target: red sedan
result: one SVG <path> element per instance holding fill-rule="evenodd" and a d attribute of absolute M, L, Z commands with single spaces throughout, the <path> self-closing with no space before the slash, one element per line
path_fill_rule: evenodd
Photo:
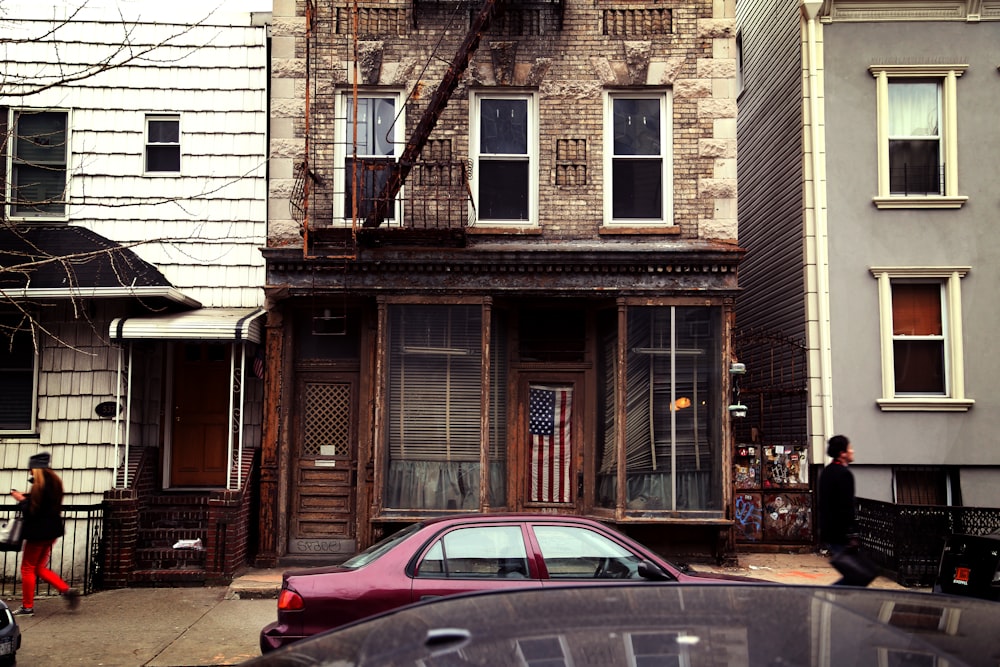
<path fill-rule="evenodd" d="M 744 577 L 685 572 L 631 539 L 597 521 L 573 516 L 513 514 L 452 516 L 425 520 L 399 531 L 338 566 L 284 572 L 278 603 L 278 619 L 261 630 L 260 646 L 263 653 L 332 628 L 417 601 L 466 592 L 568 585 L 613 583 L 629 580 L 695 582 L 755 581 Z"/>

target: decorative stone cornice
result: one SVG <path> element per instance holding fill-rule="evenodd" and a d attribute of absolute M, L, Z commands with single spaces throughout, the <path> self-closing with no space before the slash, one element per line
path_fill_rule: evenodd
<path fill-rule="evenodd" d="M 823 23 L 842 22 L 915 21 L 950 21 L 977 22 L 987 20 L 1000 20 L 1000 0 L 824 0 L 818 16 Z"/>

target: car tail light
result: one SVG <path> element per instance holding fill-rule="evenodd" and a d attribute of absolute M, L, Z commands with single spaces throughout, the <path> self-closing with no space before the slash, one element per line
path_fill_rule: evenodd
<path fill-rule="evenodd" d="M 295 591 L 288 589 L 282 589 L 278 599 L 278 609 L 287 611 L 292 610 L 299 610 L 304 608 L 304 603 L 302 597 Z"/>

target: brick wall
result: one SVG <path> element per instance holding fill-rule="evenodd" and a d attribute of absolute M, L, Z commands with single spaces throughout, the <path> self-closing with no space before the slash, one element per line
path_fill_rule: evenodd
<path fill-rule="evenodd" d="M 457 160 L 468 157 L 469 92 L 482 89 L 536 92 L 539 106 L 539 228 L 547 239 L 598 238 L 601 233 L 626 234 L 637 231 L 602 228 L 604 161 L 603 153 L 604 93 L 611 90 L 671 90 L 672 98 L 674 225 L 680 238 L 736 241 L 736 105 L 735 0 L 703 0 L 665 6 L 652 2 L 569 1 L 561 20 L 555 5 L 513 6 L 488 29 L 463 79 L 442 114 L 431 139 L 448 146 Z M 277 0 L 274 5 L 272 160 L 270 245 L 301 244 L 298 224 L 288 212 L 288 196 L 294 186 L 294 166 L 305 154 L 305 91 L 309 89 L 310 166 L 318 178 L 311 186 L 310 216 L 318 225 L 331 218 L 334 104 L 335 92 L 349 88 L 356 45 L 360 83 L 405 91 L 407 136 L 411 133 L 466 33 L 471 5 L 456 13 L 456 3 L 367 2 L 359 15 L 358 41 L 351 34 L 349 2 L 317 3 L 313 39 L 307 40 L 303 3 Z M 306 78 L 307 54 L 311 79 Z"/>
<path fill-rule="evenodd" d="M 244 451 L 242 488 L 237 490 L 220 490 L 210 493 L 204 528 L 204 545 L 205 551 L 203 583 L 219 583 L 231 580 L 235 573 L 247 564 L 251 555 L 250 550 L 256 543 L 257 489 L 259 485 L 259 450 Z M 159 493 L 159 449 L 146 447 L 141 453 L 134 468 L 133 485 L 129 488 L 111 489 L 104 494 L 105 514 L 102 542 L 102 576 L 98 586 L 105 588 L 123 588 L 133 583 L 140 529 L 140 518 L 149 498 Z M 176 507 L 167 511 L 180 520 L 196 516 L 196 506 L 185 504 L 185 495 L 179 494 Z M 163 576 L 141 581 L 146 585 L 170 584 L 177 580 L 168 575 L 177 573 L 166 572 Z M 166 530 L 170 535 L 178 531 Z M 188 576 L 187 583 L 195 580 Z"/>

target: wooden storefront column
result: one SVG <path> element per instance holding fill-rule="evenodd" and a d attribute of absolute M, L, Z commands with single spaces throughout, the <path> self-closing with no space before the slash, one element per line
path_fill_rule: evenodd
<path fill-rule="evenodd" d="M 258 567 L 276 567 L 279 554 L 277 549 L 280 475 L 279 457 L 280 411 L 282 386 L 284 342 L 284 322 L 280 312 L 268 309 L 265 333 L 265 354 L 266 364 L 264 386 L 259 501 L 259 533 L 257 555 L 254 564 Z"/>

